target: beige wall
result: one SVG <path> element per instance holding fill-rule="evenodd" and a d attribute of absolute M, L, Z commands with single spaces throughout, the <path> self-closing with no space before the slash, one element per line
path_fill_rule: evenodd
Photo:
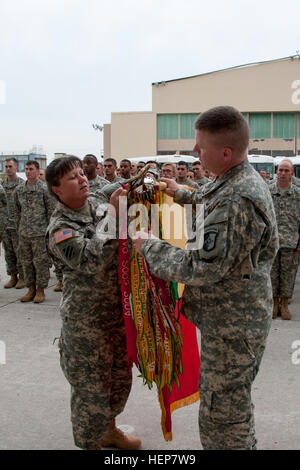
<path fill-rule="evenodd" d="M 275 138 L 277 139 L 250 139 L 249 146 L 249 150 L 251 154 L 251 149 L 268 150 L 289 150 L 294 152 L 292 153 L 296 153 L 296 151 L 300 150 L 300 139 L 297 139 L 297 149 L 295 149 L 295 141 L 293 138 L 292 140 L 288 139 L 281 139 Z"/>
<path fill-rule="evenodd" d="M 156 142 L 157 138 L 156 123 L 156 115 L 151 112 L 139 112 L 135 113 L 111 113 L 111 157 L 115 158 L 118 162 L 123 158 L 138 157 L 156 155 Z"/>
<path fill-rule="evenodd" d="M 111 114 L 111 125 L 104 125 L 104 157 L 112 156 L 119 161 L 123 158 L 156 155 L 157 151 L 181 151 L 194 149 L 194 139 L 157 140 L 157 114 L 179 113 L 199 113 L 211 107 L 221 105 L 233 105 L 243 112 L 264 112 L 289 111 L 296 112 L 300 111 L 300 60 L 296 58 L 269 62 L 200 75 L 195 77 L 171 81 L 157 85 L 152 85 L 152 98 L 153 108 L 152 112 L 143 112 L 129 113 L 123 112 Z M 295 150 L 295 145 L 294 141 L 279 139 L 251 140 L 249 148 L 264 150 Z M 300 150 L 299 142 L 296 149 Z"/>
<path fill-rule="evenodd" d="M 300 105 L 291 100 L 299 101 L 300 93 L 296 93 L 300 86 L 295 81 L 300 79 L 300 59 L 277 61 L 206 74 L 191 78 L 176 80 L 157 85 L 152 85 L 152 108 L 154 113 L 199 113 L 213 106 L 226 105 L 233 105 L 243 112 L 284 111 L 300 111 Z M 293 83 L 298 88 L 292 88 Z"/>
<path fill-rule="evenodd" d="M 107 158 L 111 156 L 111 124 L 104 124 L 103 129 L 103 145 L 104 149 L 103 150 L 104 158 Z"/>
<path fill-rule="evenodd" d="M 169 140 L 165 139 L 167 140 L 160 140 L 158 141 L 157 150 L 160 151 L 166 151 L 175 150 L 176 153 L 179 153 L 181 151 L 185 151 L 189 150 L 192 151 L 195 145 L 195 139 L 191 140 L 192 139 L 179 139 Z"/>

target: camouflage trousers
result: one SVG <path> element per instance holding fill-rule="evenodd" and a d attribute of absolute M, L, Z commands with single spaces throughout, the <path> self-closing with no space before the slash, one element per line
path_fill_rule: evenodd
<path fill-rule="evenodd" d="M 49 259 L 46 247 L 45 238 L 44 236 L 38 237 L 26 237 L 19 235 L 18 257 L 21 260 L 24 274 L 24 279 L 26 287 L 33 285 L 39 286 L 45 289 L 48 285 L 50 276 L 49 269 Z"/>
<path fill-rule="evenodd" d="M 202 445 L 205 450 L 250 450 L 255 449 L 256 444 L 253 408 L 251 399 L 251 387 L 258 370 L 265 345 L 265 341 L 250 344 L 243 338 L 221 338 L 203 337 L 201 341 L 200 399 L 199 422 L 200 437 Z"/>
<path fill-rule="evenodd" d="M 97 321 L 93 313 L 89 319 L 89 312 L 83 312 L 81 320 L 64 317 L 59 346 L 61 358 L 60 362 L 64 374 L 71 386 L 71 418 L 75 445 L 82 449 L 91 449 L 96 446 L 105 434 L 112 419 L 122 412 L 126 404 L 131 389 L 132 379 L 131 367 L 127 364 L 126 353 L 126 344 L 124 323 L 119 308 L 114 311 L 100 313 L 101 317 Z M 104 317 L 108 318 L 106 322 L 100 319 Z"/>
<path fill-rule="evenodd" d="M 16 230 L 12 229 L 6 229 L 6 230 L 3 236 L 3 243 L 5 255 L 7 274 L 10 275 L 16 274 L 23 275 L 22 263 L 19 260 L 17 255 L 18 251 L 18 234 Z"/>
<path fill-rule="evenodd" d="M 294 289 L 295 282 L 299 261 L 299 254 L 296 253 L 295 250 L 286 248 L 280 248 L 278 252 L 274 261 L 271 272 L 271 279 L 272 283 L 273 297 L 288 298 L 292 298 Z"/>

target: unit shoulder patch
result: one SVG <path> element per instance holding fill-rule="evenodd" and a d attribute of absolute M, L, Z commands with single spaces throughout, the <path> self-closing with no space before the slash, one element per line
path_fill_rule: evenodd
<path fill-rule="evenodd" d="M 203 249 L 208 252 L 213 250 L 215 248 L 217 236 L 218 234 L 218 228 L 215 228 L 211 227 L 213 228 L 208 228 L 204 233 L 204 240 Z"/>
<path fill-rule="evenodd" d="M 54 237 L 56 244 L 61 243 L 61 242 L 66 240 L 72 238 L 73 235 L 72 230 L 73 229 L 64 229 L 54 233 Z"/>

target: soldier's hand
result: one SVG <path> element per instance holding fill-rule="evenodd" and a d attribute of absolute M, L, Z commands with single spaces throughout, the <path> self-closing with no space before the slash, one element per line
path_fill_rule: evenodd
<path fill-rule="evenodd" d="M 141 249 L 143 244 L 146 240 L 150 238 L 153 239 L 158 239 L 146 229 L 144 228 L 143 230 L 139 231 L 138 230 L 132 238 L 132 240 L 133 244 L 136 251 L 141 254 Z"/>
<path fill-rule="evenodd" d="M 179 187 L 179 185 L 172 179 L 162 177 L 160 180 L 161 182 L 165 182 L 167 184 L 167 188 L 164 191 L 166 194 L 172 197 L 174 197 L 174 195 L 176 191 Z"/>

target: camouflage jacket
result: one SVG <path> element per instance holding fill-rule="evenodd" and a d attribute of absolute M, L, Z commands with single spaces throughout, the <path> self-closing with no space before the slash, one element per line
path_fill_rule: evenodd
<path fill-rule="evenodd" d="M 90 192 L 93 193 L 94 193 L 98 190 L 102 189 L 105 186 L 109 184 L 110 184 L 106 179 L 101 177 L 98 175 L 92 180 L 88 180 Z"/>
<path fill-rule="evenodd" d="M 31 237 L 44 236 L 53 210 L 53 198 L 49 193 L 45 184 L 40 179 L 34 184 L 29 186 L 27 182 L 23 185 L 19 185 L 16 189 L 14 195 L 16 211 L 16 223 L 18 232 L 26 237 Z"/>
<path fill-rule="evenodd" d="M 199 187 L 207 183 L 211 182 L 211 180 L 207 178 L 204 175 L 203 177 L 199 179 L 194 181 Z"/>
<path fill-rule="evenodd" d="M 16 220 L 17 216 L 16 211 L 14 195 L 17 187 L 24 184 L 25 182 L 22 178 L 18 177 L 13 181 L 9 181 L 7 177 L 4 181 L 3 179 L 2 185 L 6 193 L 8 208 L 8 221 L 7 228 L 10 229 L 16 230 Z"/>
<path fill-rule="evenodd" d="M 200 334 L 223 338 L 238 338 L 252 337 L 265 339 L 271 322 L 272 302 L 272 293 L 270 277 L 270 270 L 278 248 L 278 236 L 275 213 L 269 189 L 249 163 L 246 161 L 228 171 L 222 178 L 216 180 L 211 184 L 202 186 L 200 191 L 191 192 L 184 189 L 178 189 L 173 200 L 181 204 L 204 204 L 204 242 L 201 249 L 193 250 L 184 250 L 171 246 L 164 241 L 149 239 L 142 246 L 142 252 L 152 272 L 162 278 L 184 283 L 185 287 L 183 295 L 183 312 L 186 317 L 202 330 Z"/>
<path fill-rule="evenodd" d="M 292 177 L 292 183 L 298 187 L 300 187 L 300 178 L 293 176 Z"/>
<path fill-rule="evenodd" d="M 178 183 L 176 184 L 188 186 L 192 188 L 199 189 L 199 187 L 197 183 L 196 182 L 189 179 L 188 178 L 183 182 L 182 183 L 178 182 L 176 178 L 175 177 L 175 181 Z"/>
<path fill-rule="evenodd" d="M 84 315 L 99 321 L 100 317 L 121 306 L 121 297 L 118 278 L 118 242 L 112 232 L 107 232 L 103 235 L 102 229 L 105 221 L 109 220 L 114 227 L 115 219 L 107 214 L 108 203 L 102 195 L 88 198 L 89 214 L 73 210 L 58 202 L 57 207 L 52 215 L 46 235 L 46 240 L 51 257 L 62 267 L 64 288 L 60 308 L 63 319 L 80 319 Z M 108 321 L 108 318 L 103 318 L 103 321 Z"/>
<path fill-rule="evenodd" d="M 292 183 L 286 191 L 281 192 L 276 183 L 274 183 L 268 187 L 269 189 L 273 200 L 276 216 L 279 235 L 279 244 L 280 248 L 300 249 L 300 241 L 299 237 L 300 229 L 300 188 Z"/>
<path fill-rule="evenodd" d="M 0 183 L 0 237 L 1 239 L 3 235 L 6 227 L 7 225 L 8 214 L 7 209 L 7 199 L 5 191 Z"/>

